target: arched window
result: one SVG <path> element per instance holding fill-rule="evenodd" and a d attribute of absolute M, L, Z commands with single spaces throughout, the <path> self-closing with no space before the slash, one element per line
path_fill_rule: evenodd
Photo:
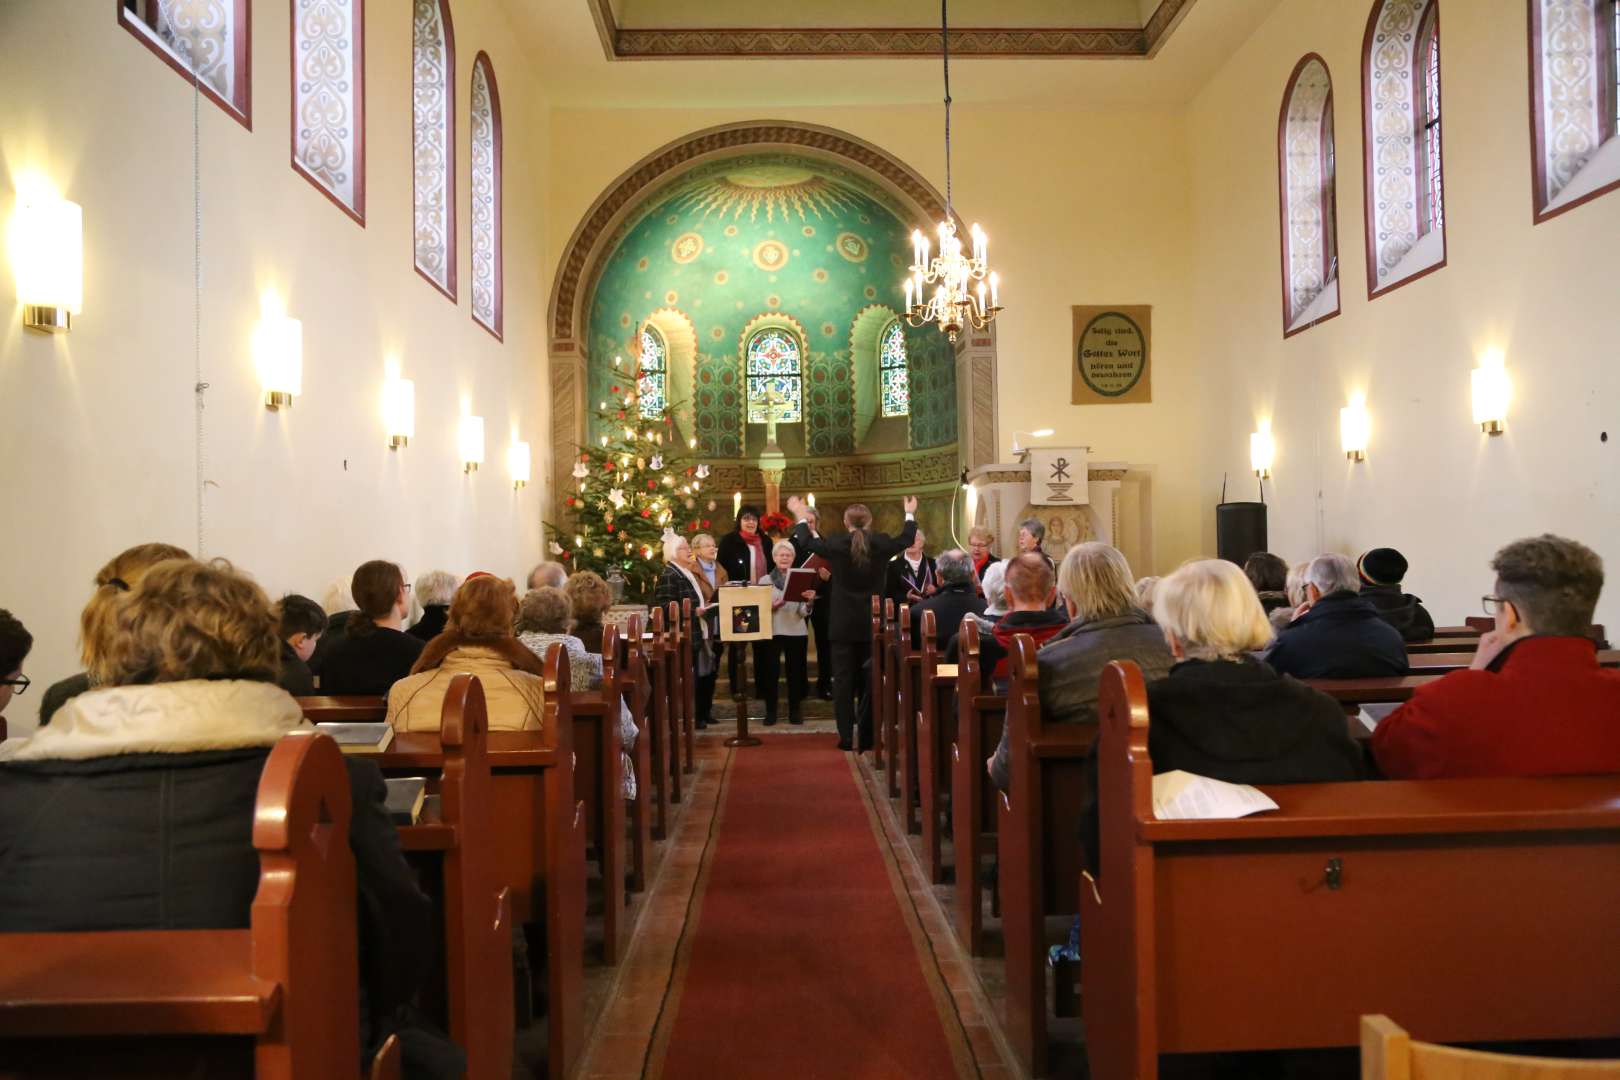
<path fill-rule="evenodd" d="M 292 167 L 352 218 L 363 226 L 365 217 L 364 64 L 363 0 L 292 0 Z"/>
<path fill-rule="evenodd" d="M 1323 59 L 1312 53 L 1298 63 L 1288 83 L 1279 120 L 1279 177 L 1281 220 L 1284 337 L 1301 331 L 1339 313 L 1334 133 L 1331 79 Z"/>
<path fill-rule="evenodd" d="M 1620 187 L 1620 3 L 1615 0 L 1529 0 L 1531 35 L 1530 89 L 1532 105 L 1534 165 L 1534 221 L 1540 222 Z"/>
<path fill-rule="evenodd" d="M 416 270 L 451 299 L 456 299 L 455 98 L 455 46 L 448 0 L 413 0 L 413 89 L 414 259 Z"/>
<path fill-rule="evenodd" d="M 1439 0 L 1374 0 L 1364 41 L 1363 101 L 1368 297 L 1374 297 L 1445 265 L 1444 192 L 1442 168 Z"/>
<path fill-rule="evenodd" d="M 503 334 L 502 201 L 502 125 L 499 93 L 488 55 L 480 51 L 473 66 L 471 101 L 471 158 L 472 310 L 473 318 L 500 340 Z"/>
<path fill-rule="evenodd" d="M 766 327 L 748 339 L 746 350 L 747 399 L 747 422 L 752 423 L 766 423 L 768 419 L 767 402 L 773 395 L 781 404 L 777 412 L 778 423 L 794 423 L 802 420 L 802 373 L 800 344 L 793 334 L 779 327 Z"/>
<path fill-rule="evenodd" d="M 667 408 L 667 348 L 663 339 L 656 329 L 649 325 L 641 331 L 639 343 L 640 356 L 639 361 L 638 396 L 640 416 L 644 419 L 660 419 Z"/>
<path fill-rule="evenodd" d="M 249 77 L 251 48 L 251 0 L 224 0 L 213 5 L 215 10 L 206 20 L 175 13 L 174 5 L 156 0 L 119 0 L 117 11 L 118 22 L 192 85 L 195 65 L 196 84 L 202 95 L 221 107 L 245 127 L 251 129 L 251 81 Z"/>
<path fill-rule="evenodd" d="M 909 377 L 905 339 L 901 324 L 895 320 L 883 333 L 880 344 L 880 362 L 879 366 L 882 416 L 887 417 L 904 416 L 910 413 Z"/>

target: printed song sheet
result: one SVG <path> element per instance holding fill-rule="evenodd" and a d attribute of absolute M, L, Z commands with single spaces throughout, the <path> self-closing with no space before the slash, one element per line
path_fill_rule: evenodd
<path fill-rule="evenodd" d="M 1160 820 L 1196 820 L 1241 818 L 1263 811 L 1278 809 L 1278 805 L 1258 789 L 1248 785 L 1234 784 L 1178 770 L 1154 775 L 1152 800 L 1155 817 Z"/>

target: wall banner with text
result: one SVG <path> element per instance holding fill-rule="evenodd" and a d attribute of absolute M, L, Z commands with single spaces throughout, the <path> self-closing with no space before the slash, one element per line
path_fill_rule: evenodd
<path fill-rule="evenodd" d="M 1073 306 L 1073 337 L 1071 353 L 1073 404 L 1151 403 L 1151 305 L 1095 306 Z"/>

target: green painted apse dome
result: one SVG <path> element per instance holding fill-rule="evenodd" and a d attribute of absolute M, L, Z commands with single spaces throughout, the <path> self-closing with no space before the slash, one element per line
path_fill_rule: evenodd
<path fill-rule="evenodd" d="M 701 164 L 656 192 L 622 223 L 594 289 L 589 308 L 590 393 L 595 404 L 639 366 L 644 331 L 650 331 L 651 351 L 666 368 L 665 395 L 684 437 L 697 436 L 701 454 L 723 458 L 742 456 L 748 382 L 745 354 L 751 341 L 761 355 L 769 344 L 774 364 L 797 365 L 800 382 L 772 382 L 786 394 L 783 446 L 813 456 L 857 453 L 868 435 L 905 425 L 898 445 L 913 449 L 946 445 L 956 439 L 954 363 L 938 329 L 901 327 L 905 349 L 893 329 L 904 304 L 903 281 L 910 258 L 910 228 L 895 198 L 864 178 L 831 162 L 784 153 L 737 156 Z M 889 366 L 904 362 L 905 378 L 884 371 L 885 355 Z"/>

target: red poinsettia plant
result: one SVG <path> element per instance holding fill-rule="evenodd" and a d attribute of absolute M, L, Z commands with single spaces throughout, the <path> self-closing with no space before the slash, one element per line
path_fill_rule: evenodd
<path fill-rule="evenodd" d="M 785 536 L 793 528 L 794 522 L 788 515 L 780 512 L 772 512 L 764 515 L 760 522 L 760 530 L 766 534 L 775 537 Z"/>

